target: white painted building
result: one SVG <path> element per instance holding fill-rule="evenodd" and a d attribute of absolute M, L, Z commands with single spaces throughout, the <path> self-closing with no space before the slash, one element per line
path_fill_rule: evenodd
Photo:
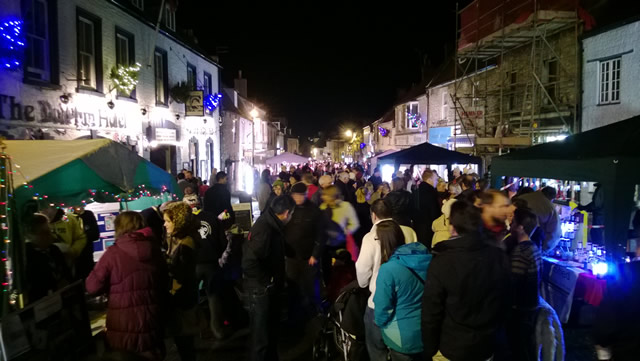
<path fill-rule="evenodd" d="M 614 123 L 640 114 L 640 102 L 636 99 L 640 91 L 640 49 L 638 39 L 640 39 L 640 20 L 636 20 L 622 23 L 586 34 L 583 40 L 582 81 L 583 88 L 582 99 L 582 132 Z"/>
<path fill-rule="evenodd" d="M 175 173 L 184 167 L 191 169 L 199 176 L 208 179 L 212 168 L 220 168 L 220 154 L 219 109 L 196 116 L 186 116 L 184 104 L 176 102 L 170 95 L 172 87 L 181 82 L 187 82 L 192 90 L 202 90 L 205 95 L 219 93 L 219 67 L 214 61 L 177 38 L 175 34 L 175 12 L 167 5 L 163 12 L 162 25 L 156 34 L 155 27 L 160 2 L 145 0 L 130 1 L 126 0 L 5 0 L 0 8 L 0 22 L 12 20 L 23 21 L 21 31 L 26 45 L 22 64 L 15 69 L 0 69 L 0 133 L 11 139 L 70 139 L 103 137 L 121 142 L 161 167 Z M 137 85 L 129 97 L 113 89 L 110 73 L 115 66 L 128 67 L 140 63 Z"/>

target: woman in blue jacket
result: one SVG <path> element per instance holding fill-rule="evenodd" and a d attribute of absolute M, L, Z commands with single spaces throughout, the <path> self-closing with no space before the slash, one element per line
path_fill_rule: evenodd
<path fill-rule="evenodd" d="M 387 261 L 384 250 L 382 254 L 382 264 L 379 271 L 374 298 L 375 310 L 375 323 L 381 328 L 384 341 L 391 351 L 391 360 L 396 361 L 416 361 L 423 360 L 423 348 L 421 328 L 421 318 L 422 300 L 427 269 L 432 257 L 425 246 L 420 243 L 411 243 L 397 247 Z M 380 230 L 378 229 L 379 238 L 383 251 L 387 242 L 395 242 L 380 234 Z M 402 231 L 396 224 L 395 237 L 402 237 Z"/>

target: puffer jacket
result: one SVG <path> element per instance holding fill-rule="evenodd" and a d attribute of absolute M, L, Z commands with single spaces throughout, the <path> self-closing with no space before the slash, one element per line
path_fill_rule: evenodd
<path fill-rule="evenodd" d="M 164 326 L 162 309 L 166 298 L 167 273 L 164 258 L 158 245 L 151 240 L 152 231 L 149 227 L 145 229 L 127 234 L 117 239 L 116 243 L 107 250 L 86 280 L 86 288 L 89 294 L 106 293 L 109 297 L 106 324 L 107 331 L 106 335 L 109 346 L 116 350 L 125 350 L 160 360 L 164 354 L 163 330 Z"/>
<path fill-rule="evenodd" d="M 389 261 L 381 265 L 376 283 L 376 292 L 374 296 L 375 310 L 374 309 L 375 322 L 381 329 L 384 342 L 390 349 L 402 353 L 410 354 L 421 353 L 423 349 L 421 326 L 421 315 L 422 301 L 427 270 L 432 257 L 425 246 L 420 243 L 411 243 L 398 247 Z"/>
<path fill-rule="evenodd" d="M 443 214 L 432 223 L 432 230 L 434 234 L 431 245 L 432 248 L 437 244 L 443 241 L 445 241 L 451 238 L 449 218 L 450 216 L 451 205 L 457 200 L 455 198 L 451 198 L 451 199 L 444 201 L 442 208 Z"/>

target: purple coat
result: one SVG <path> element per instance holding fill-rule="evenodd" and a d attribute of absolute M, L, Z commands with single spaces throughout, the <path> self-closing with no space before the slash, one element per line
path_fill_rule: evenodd
<path fill-rule="evenodd" d="M 151 240 L 152 232 L 150 227 L 121 236 L 104 254 L 86 281 L 86 289 L 91 294 L 107 293 L 108 297 L 108 306 L 106 323 L 108 344 L 113 349 L 134 352 L 152 358 L 161 359 L 164 354 L 163 331 L 164 327 L 162 307 L 166 298 L 167 276 L 166 265 L 160 248 Z"/>

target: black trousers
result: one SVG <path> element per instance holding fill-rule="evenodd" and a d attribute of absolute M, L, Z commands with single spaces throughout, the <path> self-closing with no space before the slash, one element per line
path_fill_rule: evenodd
<path fill-rule="evenodd" d="M 249 359 L 253 361 L 279 361 L 278 353 L 279 325 L 281 305 L 281 294 L 276 290 L 274 286 L 257 286 L 245 281 L 244 286 L 246 305 L 249 313 L 250 321 L 250 332 Z"/>

